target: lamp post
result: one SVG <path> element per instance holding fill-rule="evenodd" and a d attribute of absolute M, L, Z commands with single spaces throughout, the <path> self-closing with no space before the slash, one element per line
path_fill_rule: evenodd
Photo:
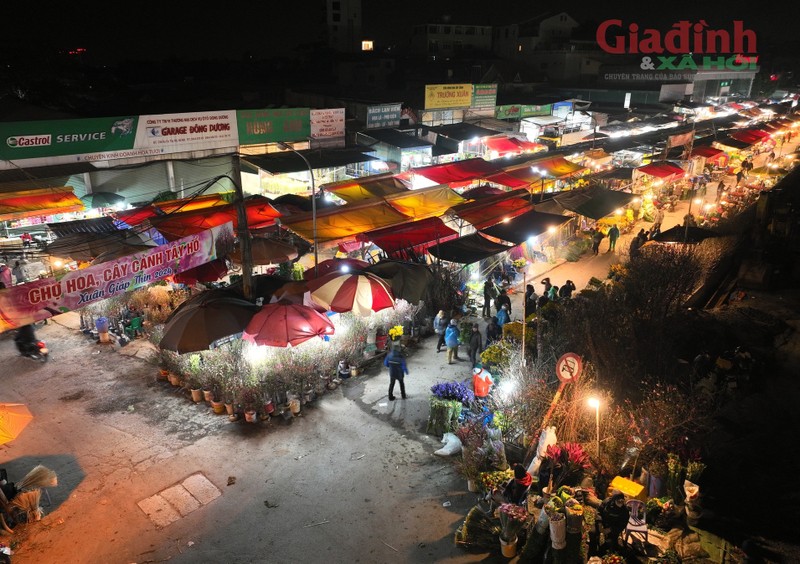
<path fill-rule="evenodd" d="M 600 420 L 599 415 L 600 399 L 591 396 L 588 400 L 588 405 L 595 409 L 596 436 L 596 456 L 599 461 L 600 455 Z"/>
<path fill-rule="evenodd" d="M 540 191 L 540 204 L 543 200 L 544 192 L 544 187 L 545 179 L 547 176 L 547 172 L 536 167 L 531 167 L 531 171 L 536 174 L 540 175 L 541 184 Z M 533 202 L 533 191 L 531 191 L 530 196 L 530 201 Z"/>
<path fill-rule="evenodd" d="M 691 199 L 690 197 L 689 209 L 686 217 L 684 220 L 685 225 L 684 242 L 685 243 L 688 241 L 689 225 L 690 220 L 692 216 L 691 215 L 692 203 L 697 203 L 698 205 L 703 202 L 699 198 Z"/>
<path fill-rule="evenodd" d="M 315 182 L 314 177 L 313 170 L 310 163 L 306 157 L 287 143 L 281 142 L 277 142 L 278 146 L 285 150 L 288 150 L 294 153 L 302 159 L 307 166 L 310 178 L 312 197 L 312 240 L 314 251 L 314 275 L 316 279 L 318 276 L 318 255 L 317 232 L 316 194 Z"/>

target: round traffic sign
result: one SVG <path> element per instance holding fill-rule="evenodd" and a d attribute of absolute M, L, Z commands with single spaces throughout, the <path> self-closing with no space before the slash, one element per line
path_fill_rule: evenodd
<path fill-rule="evenodd" d="M 582 368 L 582 362 L 580 357 L 575 353 L 570 352 L 562 355 L 557 362 L 556 367 L 556 372 L 557 376 L 562 383 L 576 382 L 580 375 Z"/>

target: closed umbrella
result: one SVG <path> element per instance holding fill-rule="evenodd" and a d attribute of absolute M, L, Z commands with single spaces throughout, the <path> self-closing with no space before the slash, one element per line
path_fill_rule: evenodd
<path fill-rule="evenodd" d="M 91 208 L 110 208 L 125 203 L 125 197 L 115 193 L 107 192 L 97 192 L 88 194 L 80 198 L 86 207 Z"/>
<path fill-rule="evenodd" d="M 327 316 L 309 307 L 284 301 L 264 305 L 253 317 L 245 329 L 242 339 L 260 345 L 279 347 L 295 346 L 315 337 L 321 337 L 334 334 L 334 326 Z"/>
<path fill-rule="evenodd" d="M 182 308 L 181 312 L 174 314 L 164 326 L 164 334 L 159 344 L 161 348 L 182 353 L 193 352 L 208 349 L 217 341 L 243 332 L 259 307 L 245 299 L 224 297 L 193 306 Z"/>
<path fill-rule="evenodd" d="M 26 405 L 17 403 L 4 403 L 0 405 L 0 445 L 7 443 L 17 438 L 22 431 L 34 417 L 28 409 Z"/>
<path fill-rule="evenodd" d="M 394 296 L 388 283 L 380 277 L 366 273 L 359 273 L 343 274 L 336 272 L 332 272 L 315 280 L 308 281 L 307 285 L 312 299 L 316 303 L 332 311 L 341 313 L 350 311 L 360 316 L 368 316 L 373 312 L 394 306 Z"/>

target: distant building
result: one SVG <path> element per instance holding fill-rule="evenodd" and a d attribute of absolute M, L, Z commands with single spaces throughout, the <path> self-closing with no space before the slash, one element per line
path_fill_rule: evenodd
<path fill-rule="evenodd" d="M 362 37 L 362 5 L 361 0 L 326 0 L 326 19 L 329 47 L 339 52 L 348 53 L 360 50 Z"/>
<path fill-rule="evenodd" d="M 492 27 L 485 25 L 470 25 L 446 23 L 428 23 L 412 27 L 411 48 L 413 54 L 426 56 L 428 60 L 439 60 L 471 53 L 487 53 L 491 51 L 492 45 Z"/>

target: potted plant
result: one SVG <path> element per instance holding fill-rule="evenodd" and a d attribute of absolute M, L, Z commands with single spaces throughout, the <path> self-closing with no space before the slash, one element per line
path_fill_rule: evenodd
<path fill-rule="evenodd" d="M 477 491 L 477 486 L 481 473 L 492 469 L 490 455 L 485 446 L 487 435 L 486 428 L 481 420 L 470 420 L 454 431 L 462 445 L 462 459 L 456 463 L 456 472 L 467 480 L 469 491 Z"/>
<path fill-rule="evenodd" d="M 199 403 L 203 401 L 204 398 L 202 390 L 202 379 L 201 375 L 202 359 L 199 354 L 193 354 L 188 357 L 186 372 L 186 386 L 190 391 L 192 399 L 195 403 Z"/>
<path fill-rule="evenodd" d="M 239 390 L 238 401 L 243 410 L 246 422 L 256 422 L 256 417 L 257 409 L 262 402 L 261 389 L 260 383 L 245 382 Z"/>

